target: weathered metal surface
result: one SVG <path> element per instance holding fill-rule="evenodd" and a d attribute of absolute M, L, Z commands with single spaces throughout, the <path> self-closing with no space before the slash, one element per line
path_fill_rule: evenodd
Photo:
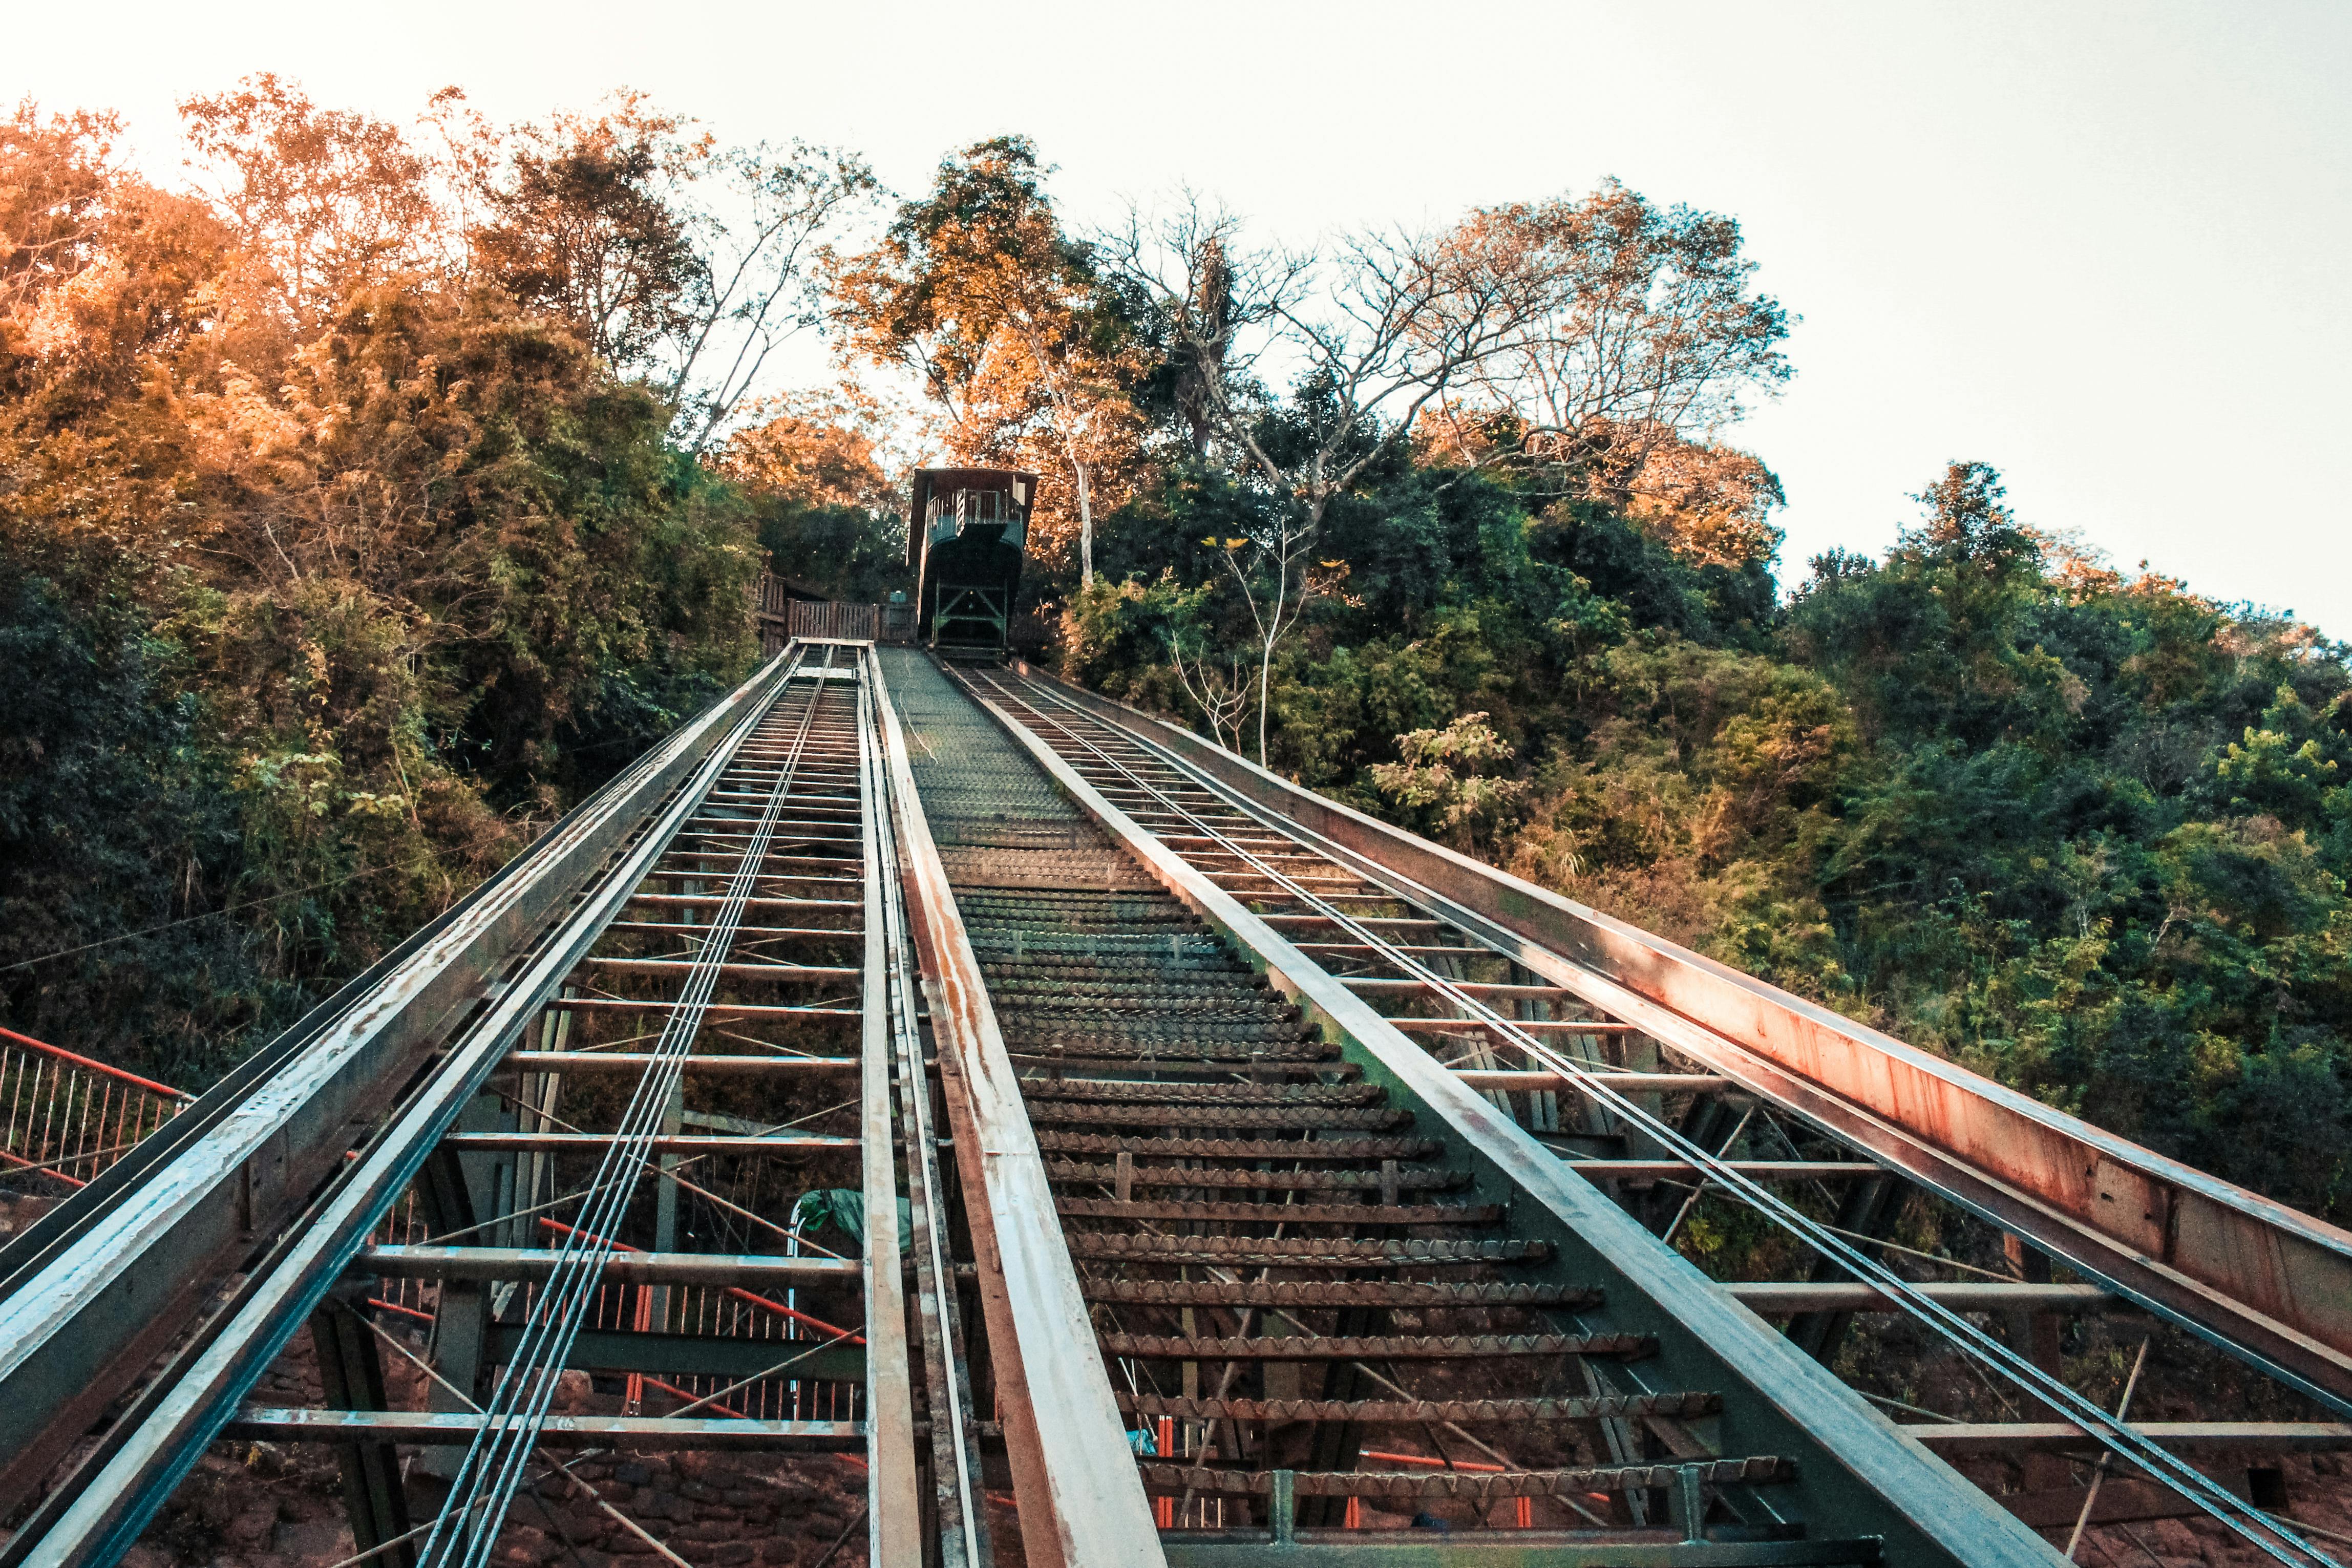
<path fill-rule="evenodd" d="M 2352 1449 L 2352 1424 L 2334 1423 L 2188 1421 L 2133 1423 L 2137 1430 L 2151 1440 L 2175 1451 L 2205 1454 L 2260 1455 Z M 2080 1427 L 2065 1423 L 1922 1423 L 1906 1428 L 1933 1449 L 1955 1457 L 1999 1457 L 2026 1451 L 2096 1453 L 2099 1442 Z"/>
<path fill-rule="evenodd" d="M 1452 1264 L 1471 1267 L 1548 1258 L 1551 1248 L 1540 1240 L 1364 1240 L 1349 1238 L 1289 1237 L 1266 1238 L 1224 1236 L 1164 1236 L 1087 1233 L 1071 1235 L 1066 1243 L 1073 1256 L 1190 1263 L 1202 1261 L 1279 1267 L 1350 1268 L 1371 1264 L 1405 1263 L 1423 1267 Z"/>
<path fill-rule="evenodd" d="M 1501 1205 L 1454 1203 L 1391 1205 L 1370 1202 L 1286 1204 L 1285 1218 L 1297 1224 L 1338 1224 L 1362 1226 L 1401 1226 L 1442 1225 L 1486 1225 L 1499 1220 L 1505 1212 Z M 1056 1209 L 1063 1216 L 1135 1220 L 1171 1220 L 1266 1224 L 1262 1204 L 1247 1203 L 1096 1199 L 1057 1195 Z"/>
<path fill-rule="evenodd" d="M 1199 1398 L 1123 1394 L 1118 1397 L 1121 1408 L 1137 1414 L 1202 1420 L 1225 1419 L 1278 1423 L 1299 1420 L 1345 1420 L 1402 1424 L 1559 1422 L 1653 1416 L 1693 1420 L 1720 1412 L 1721 1396 L 1709 1393 L 1672 1394 L 1573 1398 L 1351 1400 Z"/>
<path fill-rule="evenodd" d="M 860 1098 L 864 1213 L 875 1218 L 865 1226 L 860 1258 L 866 1297 L 868 1553 L 869 1564 L 919 1564 L 924 1556 L 925 1521 L 918 1488 L 912 1396 L 898 1225 L 897 1155 L 891 1110 L 892 1032 L 885 900 L 895 888 L 895 866 L 884 866 L 881 816 L 887 809 L 887 780 L 879 753 L 874 696 L 880 687 L 869 658 L 860 657 L 866 678 L 859 696 L 858 739 L 864 872 L 864 945 Z"/>
<path fill-rule="evenodd" d="M 1686 1472 L 1696 1471 L 1702 1483 L 1715 1486 L 1771 1484 L 1790 1479 L 1792 1468 L 1784 1461 L 1764 1457 L 1728 1460 L 1484 1473 L 1447 1469 L 1392 1471 L 1366 1470 L 1345 1474 L 1297 1475 L 1296 1494 L 1412 1500 L 1456 1499 L 1482 1501 L 1532 1496 L 1572 1495 L 1675 1487 Z M 1155 1489 L 1265 1496 L 1274 1491 L 1276 1472 L 1145 1464 L 1145 1484 Z"/>
<path fill-rule="evenodd" d="M 1675 1542 L 1670 1532 L 1654 1531 L 1598 1540 L 1547 1531 L 1484 1531 L 1464 1538 L 1423 1531 L 1299 1531 L 1277 1542 L 1265 1531 L 1206 1533 L 1171 1543 L 1167 1552 L 1171 1568 L 1869 1568 L 1885 1561 L 1876 1541 Z"/>
<path fill-rule="evenodd" d="M 1363 871 L 1470 927 L 1494 934 L 1528 970 L 1648 1032 L 1706 1068 L 1809 1120 L 2222 1344 L 2247 1354 L 2342 1411 L 2352 1412 L 2352 1234 L 2120 1139 L 1913 1047 L 1553 893 L 1307 792 L 1179 728 L 1017 665 L 1078 707 L 1145 741 Z"/>
<path fill-rule="evenodd" d="M 923 1352 L 929 1432 L 931 1501 L 937 1526 L 938 1561 L 946 1568 L 985 1568 L 994 1560 L 982 1479 L 979 1422 L 964 1350 L 964 1322 L 958 1292 L 959 1270 L 949 1247 L 947 1216 L 952 1205 L 939 1161 L 940 1141 L 934 1133 L 932 1097 L 916 1000 L 920 993 L 902 891 L 894 883 L 893 896 L 885 899 L 882 910 L 890 979 L 891 1042 L 908 1160 L 917 1320 Z M 884 863 L 895 870 L 900 865 L 896 811 L 885 811 L 876 818 Z M 885 747 L 879 660 L 867 658 L 877 695 L 869 712 L 876 745 Z M 879 753 L 883 784 L 890 778 L 886 749 Z"/>
<path fill-rule="evenodd" d="M 1639 1312 L 1670 1365 L 1712 1364 L 1747 1393 L 1727 1403 L 1726 1425 L 1742 1435 L 1726 1439 L 1743 1450 L 1821 1455 L 1791 1484 L 1811 1517 L 1835 1520 L 1839 1529 L 1884 1533 L 1903 1562 L 1967 1563 L 1976 1568 L 2055 1562 L 2051 1548 L 1750 1314 L 1493 1105 L 1480 1097 L 1268 925 L 1116 806 L 1041 740 L 1001 709 L 986 704 L 1061 787 L 1130 848 L 1171 890 L 1259 958 L 1272 982 L 1361 1053 L 1369 1076 L 1383 1077 L 1435 1110 L 1475 1159 L 1554 1221 L 1561 1245 L 1587 1253 L 1624 1282 L 1610 1293 L 1612 1313 Z"/>
<path fill-rule="evenodd" d="M 539 1443 L 552 1448 L 619 1447 L 633 1451 L 684 1449 L 820 1452 L 856 1451 L 866 1445 L 864 1423 L 763 1420 L 705 1417 L 642 1417 L 558 1415 L 548 1417 L 537 1435 Z M 356 1440 L 387 1441 L 411 1445 L 462 1447 L 472 1442 L 489 1418 L 466 1412 L 347 1411 L 247 1406 L 224 1426 L 222 1436 L 258 1441 L 347 1443 Z"/>
<path fill-rule="evenodd" d="M 794 1258 L 758 1255 L 623 1252 L 604 1259 L 600 1277 L 612 1283 L 737 1285 L 781 1289 L 847 1288 L 862 1285 L 862 1266 L 858 1261 L 810 1255 Z M 544 1279 L 552 1270 L 558 1255 L 543 1248 L 471 1247 L 418 1245 L 364 1247 L 352 1258 L 352 1273 L 394 1278 L 528 1281 Z"/>
<path fill-rule="evenodd" d="M 1080 1286 L 1088 1300 L 1161 1306 L 1209 1305 L 1310 1309 L 1358 1306 L 1402 1307 L 1558 1307 L 1574 1309 L 1597 1305 L 1602 1293 L 1589 1288 L 1563 1284 L 1490 1281 L 1360 1280 L 1344 1281 L 1276 1279 L 1185 1280 L 1087 1279 Z"/>
<path fill-rule="evenodd" d="M 782 1077 L 859 1073 L 862 1059 L 852 1057 L 836 1058 L 696 1054 L 684 1058 L 680 1065 L 688 1075 Z M 540 1073 L 564 1074 L 642 1072 L 656 1059 L 651 1054 L 616 1051 L 534 1051 L 511 1053 L 502 1065 Z M 713 1008 L 714 1014 L 727 1014 L 730 1009 Z"/>
<path fill-rule="evenodd" d="M 768 698 L 786 672 L 781 659 L 670 739 L 551 830 L 499 877 L 320 1009 L 163 1130 L 156 1160 L 125 1159 L 53 1226 L 37 1227 L 0 1254 L 0 1401 L 13 1415 L 0 1443 L 0 1506 L 16 1500 L 183 1326 L 205 1290 L 238 1258 L 266 1242 L 341 1163 L 355 1125 L 370 1121 L 455 1015 L 483 1001 L 500 968 L 544 930 L 625 837 Z"/>
<path fill-rule="evenodd" d="M 1625 1334 L 1570 1335 L 1549 1334 L 1422 1336 L 1404 1335 L 1346 1336 L 1303 1334 L 1249 1336 L 1186 1336 L 1106 1333 L 1096 1336 L 1106 1353 L 1146 1360 L 1219 1361 L 1391 1360 L 1399 1362 L 1561 1356 L 1637 1357 L 1652 1353 L 1655 1343 L 1643 1336 Z"/>
<path fill-rule="evenodd" d="M 1100 1357 L 1070 1352 L 1091 1339 L 1090 1320 L 1055 1215 L 1054 1198 L 984 984 L 915 787 L 904 736 L 885 689 L 876 688 L 895 810 L 902 889 L 927 989 L 970 1219 L 1008 1451 L 1021 1503 L 1024 1548 L 1036 1568 L 1157 1568 L 1164 1560 Z"/>
<path fill-rule="evenodd" d="M 1952 1310 L 1961 1311 L 2064 1311 L 2100 1310 L 2127 1306 L 2110 1292 L 2093 1285 L 1984 1282 L 1927 1282 L 1915 1287 L 1921 1294 Z M 1859 1282 L 1733 1282 L 1720 1287 L 1751 1310 L 1769 1315 L 1816 1311 L 1897 1311 L 1897 1305 L 1877 1288 Z"/>
<path fill-rule="evenodd" d="M 858 1139 L 839 1135 L 800 1132 L 779 1132 L 766 1136 L 680 1134 L 656 1137 L 644 1142 L 648 1152 L 667 1154 L 788 1155 L 853 1151 L 860 1147 Z M 551 1131 L 454 1133 L 445 1141 L 453 1149 L 463 1152 L 508 1153 L 537 1150 L 598 1153 L 613 1141 L 607 1134 Z"/>

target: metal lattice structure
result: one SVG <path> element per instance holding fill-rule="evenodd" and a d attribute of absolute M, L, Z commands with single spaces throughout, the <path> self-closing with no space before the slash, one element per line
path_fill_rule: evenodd
<path fill-rule="evenodd" d="M 2051 1563 L 2085 1523 L 2198 1513 L 2269 1561 L 2322 1564 L 2331 1551 L 2247 1479 L 2246 1458 L 2352 1442 L 2352 1237 L 2167 1161 L 1706 960 L 1303 791 L 1180 729 L 1032 672 L 874 646 L 881 622 L 780 605 L 806 621 L 761 673 L 635 763 L 493 879 L 199 1100 L 0 1035 L 8 1169 L 68 1195 L 0 1251 L 0 1500 L 21 1519 L 0 1564 L 116 1562 L 210 1444 L 325 1445 L 339 1457 L 354 1551 L 388 1563 L 476 1563 L 504 1549 L 515 1501 L 566 1481 L 585 1455 L 703 1451 L 757 1467 L 777 1487 L 845 1452 L 859 1462 L 864 1511 L 835 1550 L 873 1563 L 1296 1564 L 1329 1562 L 1632 1564 Z M 2223 1349 L 2309 1418 L 2144 1421 L 2069 1384 L 2057 1325 L 2087 1314 L 2125 1314 Z M 1897 1319 L 2009 1394 L 2005 1419 L 1941 1418 L 1885 1396 L 1840 1359 L 1859 1321 Z M 1772 1278 L 1714 1279 L 1679 1247 L 1692 1216 L 1721 1210 L 1774 1237 Z M 588 1495 L 644 1549 L 694 1568 L 745 1553 L 622 1493 Z M 2003 1241 L 2006 1274 L 1904 1251 L 1891 1227 L 1908 1205 Z M 311 1368 L 323 1397 L 296 1405 L 257 1392 L 288 1363 Z"/>

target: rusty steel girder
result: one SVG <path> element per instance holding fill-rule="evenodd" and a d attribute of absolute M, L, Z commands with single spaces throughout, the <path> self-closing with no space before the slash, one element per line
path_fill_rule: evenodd
<path fill-rule="evenodd" d="M 1028 1562 L 1045 1568 L 1157 1568 L 1165 1560 L 1100 1356 L 1076 1352 L 1092 1340 L 1089 1314 L 1063 1238 L 1043 1161 L 980 969 L 917 793 L 903 732 L 882 682 L 873 684 L 897 817 L 899 871 L 912 942 L 919 960 L 971 1226 L 980 1293 Z"/>
<path fill-rule="evenodd" d="M 1801 1118 L 2346 1414 L 2352 1414 L 2352 1234 L 2090 1125 L 1937 1057 L 1550 891 L 1315 795 L 1181 728 L 1015 662 L 1018 672 L 1141 742 L 1205 784 L 1376 882 L 1408 894 L 1499 945 L 1537 977 L 1633 1024 L 1704 1068 Z"/>

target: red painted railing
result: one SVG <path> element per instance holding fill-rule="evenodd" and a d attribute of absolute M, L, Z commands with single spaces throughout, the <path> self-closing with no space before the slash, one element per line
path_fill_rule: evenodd
<path fill-rule="evenodd" d="M 0 1167 L 44 1175 L 77 1188 L 85 1185 L 136 1143 L 174 1116 L 194 1098 L 180 1090 L 0 1027 Z"/>

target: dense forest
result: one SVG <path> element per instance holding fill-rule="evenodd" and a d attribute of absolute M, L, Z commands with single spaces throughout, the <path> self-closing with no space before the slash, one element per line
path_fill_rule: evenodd
<path fill-rule="evenodd" d="M 1373 227 L 1296 252 L 1199 199 L 1086 231 L 1057 209 L 1036 149 L 1005 137 L 948 156 L 928 190 L 893 196 L 852 153 L 810 146 L 727 148 L 637 97 L 499 131 L 446 92 L 410 127 L 327 109 L 268 77 L 184 105 L 192 181 L 163 189 L 130 167 L 108 117 L 19 110 L 0 129 L 0 1024 L 198 1087 L 507 858 L 579 795 L 750 667 L 746 587 L 763 566 L 845 598 L 903 588 L 902 468 L 922 456 L 1041 472 L 1027 635 L 1071 677 L 1188 721 L 1306 784 L 1477 854 L 2291 1204 L 2352 1215 L 2352 664 L 2313 628 L 2113 567 L 2010 505 L 1995 468 L 1966 459 L 1921 477 L 1916 514 L 1881 559 L 1833 552 L 1780 574 L 1779 480 L 1731 438 L 1743 410 L 1788 380 L 1790 314 L 1759 289 L 1736 222 L 1612 186 L 1474 211 L 1436 233 Z M 829 347 L 839 385 L 779 387 L 793 336 Z"/>

